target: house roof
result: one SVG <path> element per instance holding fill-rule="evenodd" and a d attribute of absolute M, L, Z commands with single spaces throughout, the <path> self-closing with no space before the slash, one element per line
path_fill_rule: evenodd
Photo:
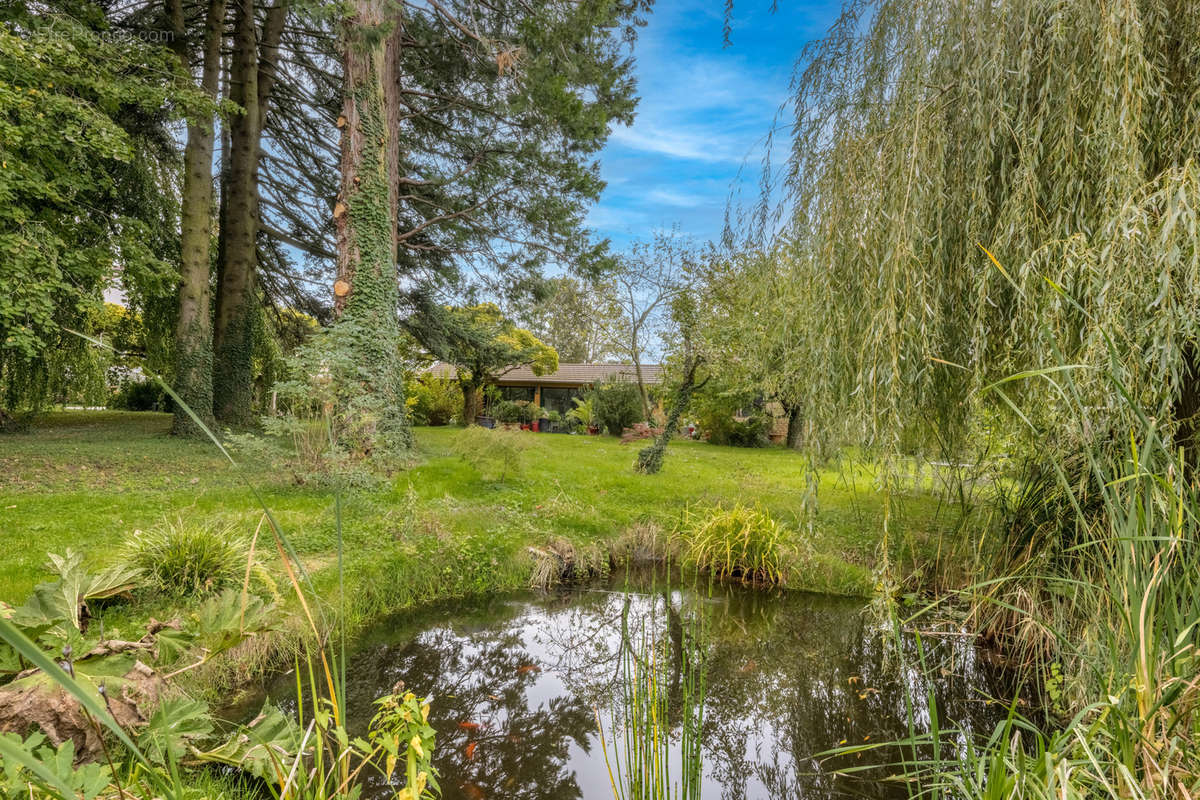
<path fill-rule="evenodd" d="M 575 386 L 597 383 L 610 378 L 631 381 L 636 381 L 636 368 L 631 364 L 560 363 L 557 372 L 536 376 L 529 366 L 515 366 L 497 378 L 495 382 L 499 386 L 552 385 Z M 643 364 L 641 368 L 643 383 L 651 385 L 661 384 L 663 377 L 663 367 L 656 364 Z M 452 365 L 437 362 L 429 370 L 435 376 L 454 379 L 457 371 Z"/>

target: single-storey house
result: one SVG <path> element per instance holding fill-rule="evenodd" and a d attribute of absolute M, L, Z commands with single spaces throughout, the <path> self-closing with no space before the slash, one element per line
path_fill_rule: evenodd
<path fill-rule="evenodd" d="M 497 376 L 493 382 L 498 388 L 503 399 L 513 401 L 524 401 L 564 415 L 573 408 L 572 398 L 581 396 L 595 384 L 612 379 L 637 382 L 636 368 L 632 364 L 560 363 L 556 372 L 538 376 L 527 366 L 514 366 Z M 643 383 L 648 386 L 661 385 L 663 378 L 663 367 L 657 364 L 642 364 L 641 369 Z M 456 369 L 451 365 L 439 363 L 429 369 L 436 377 L 456 379 Z"/>

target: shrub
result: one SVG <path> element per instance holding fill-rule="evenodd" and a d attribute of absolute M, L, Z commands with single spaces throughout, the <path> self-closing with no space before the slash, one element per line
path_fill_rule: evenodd
<path fill-rule="evenodd" d="M 514 401 L 500 400 L 493 405 L 493 415 L 498 422 L 513 423 L 521 421 L 524 413 L 522 407 Z"/>
<path fill-rule="evenodd" d="M 592 403 L 596 423 L 606 429 L 610 435 L 619 436 L 625 429 L 642 420 L 643 413 L 640 394 L 635 383 L 618 380 L 611 380 L 600 384 L 595 388 L 589 397 Z"/>
<path fill-rule="evenodd" d="M 137 570 L 148 585 L 164 594 L 174 596 L 197 596 L 219 592 L 223 589 L 240 585 L 243 580 L 250 555 L 249 544 L 245 538 L 236 534 L 233 527 L 208 521 L 195 521 L 178 518 L 174 522 L 168 521 L 147 531 L 137 531 L 126 546 L 125 559 L 129 566 Z"/>
<path fill-rule="evenodd" d="M 783 564 L 786 530 L 764 510 L 738 504 L 726 510 L 721 505 L 695 510 L 689 509 L 672 537 L 672 544 L 683 564 L 699 568 L 722 578 L 733 578 L 750 583 L 780 584 L 784 581 Z"/>
<path fill-rule="evenodd" d="M 531 437 L 516 431 L 484 428 L 472 425 L 465 429 L 455 437 L 452 447 L 454 452 L 473 467 L 487 480 L 503 481 L 511 475 L 517 475 L 522 471 L 525 452 L 535 445 L 539 437 Z"/>
<path fill-rule="evenodd" d="M 130 381 L 121 385 L 120 390 L 109 400 L 109 408 L 116 410 L 141 411 L 171 411 L 174 403 L 157 382 L 153 381 Z"/>
<path fill-rule="evenodd" d="M 755 398 L 745 392 L 713 392 L 697 398 L 694 405 L 697 422 L 702 435 L 712 444 L 747 447 L 765 447 L 769 442 L 769 434 L 773 421 L 769 414 L 754 406 Z M 750 415 L 741 420 L 736 418 L 740 410 L 748 407 L 751 411 Z"/>
<path fill-rule="evenodd" d="M 409 384 L 406 402 L 413 423 L 419 425 L 441 426 L 448 424 L 462 411 L 463 405 L 462 389 L 456 381 L 429 375 L 424 375 Z"/>

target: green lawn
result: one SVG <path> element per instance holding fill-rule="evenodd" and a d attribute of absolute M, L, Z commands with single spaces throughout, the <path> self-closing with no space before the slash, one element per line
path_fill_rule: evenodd
<path fill-rule="evenodd" d="M 350 584 L 357 615 L 366 616 L 435 596 L 519 585 L 527 580 L 530 567 L 527 550 L 562 536 L 580 547 L 605 544 L 634 522 L 650 521 L 670 530 L 688 505 L 759 503 L 799 533 L 817 557 L 806 569 L 793 571 L 789 586 L 854 594 L 869 592 L 881 536 L 880 503 L 870 475 L 861 467 L 821 473 L 818 512 L 809 527 L 803 514 L 805 458 L 783 449 L 749 450 L 682 441 L 672 444 L 661 475 L 639 476 L 630 470 L 637 448 L 606 437 L 535 435 L 524 473 L 501 484 L 487 481 L 449 451 L 456 429 L 418 429 L 414 467 L 397 475 L 388 488 L 345 498 L 342 516 Z M 261 515 L 257 503 L 236 472 L 209 444 L 171 438 L 168 415 L 118 412 L 65 412 L 52 414 L 30 433 L 0 437 L 0 601 L 21 602 L 36 582 L 46 579 L 45 554 L 75 547 L 100 565 L 119 557 L 120 546 L 132 532 L 171 517 L 217 517 L 250 533 Z M 249 468 L 242 473 L 249 475 L 323 586 L 332 580 L 337 521 L 330 492 L 295 486 L 288 478 Z M 955 522 L 953 514 L 929 495 L 906 497 L 901 515 L 892 519 L 892 556 L 901 562 L 914 553 L 927 556 L 939 548 L 940 533 Z"/>

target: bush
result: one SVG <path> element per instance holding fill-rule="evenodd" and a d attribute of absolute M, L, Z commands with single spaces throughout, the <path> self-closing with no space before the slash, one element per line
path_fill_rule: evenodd
<path fill-rule="evenodd" d="M 441 426 L 449 424 L 462 411 L 463 403 L 462 389 L 456 381 L 429 375 L 424 375 L 409 384 L 406 402 L 413 424 L 422 425 Z"/>
<path fill-rule="evenodd" d="M 765 447 L 769 442 L 769 433 L 773 423 L 771 416 L 764 411 L 753 406 L 755 398 L 746 393 L 724 392 L 713 392 L 698 398 L 694 404 L 695 414 L 700 432 L 711 444 L 746 447 Z M 743 420 L 735 419 L 740 409 L 751 407 L 751 414 Z"/>
<path fill-rule="evenodd" d="M 497 421 L 507 423 L 513 423 L 522 421 L 524 412 L 521 406 L 514 401 L 500 400 L 493 405 L 493 415 Z"/>
<path fill-rule="evenodd" d="M 179 518 L 173 522 L 168 521 L 147 531 L 137 531 L 126 546 L 125 562 L 138 571 L 148 585 L 164 594 L 172 596 L 194 596 L 214 594 L 224 589 L 241 585 L 250 556 L 249 543 L 235 532 L 232 526 L 203 521 L 199 522 Z"/>
<path fill-rule="evenodd" d="M 472 466 L 487 480 L 503 481 L 511 475 L 518 475 L 522 471 L 525 452 L 532 447 L 539 437 L 532 437 L 517 431 L 492 429 L 472 425 L 457 435 L 452 446 L 453 451 Z"/>
<path fill-rule="evenodd" d="M 623 430 L 642 420 L 643 412 L 640 393 L 635 383 L 617 380 L 610 380 L 598 385 L 589 396 L 592 403 L 596 423 L 607 430 L 610 435 L 620 436 Z"/>
<path fill-rule="evenodd" d="M 683 564 L 699 568 L 722 578 L 735 578 L 744 582 L 778 584 L 784 581 L 783 566 L 786 529 L 762 509 L 739 504 L 727 509 L 720 506 L 687 511 L 672 539 L 672 544 Z"/>
<path fill-rule="evenodd" d="M 173 402 L 169 396 L 156 381 L 130 381 L 121 385 L 120 390 L 109 400 L 109 408 L 116 410 L 141 411 L 171 411 L 173 407 Z"/>

